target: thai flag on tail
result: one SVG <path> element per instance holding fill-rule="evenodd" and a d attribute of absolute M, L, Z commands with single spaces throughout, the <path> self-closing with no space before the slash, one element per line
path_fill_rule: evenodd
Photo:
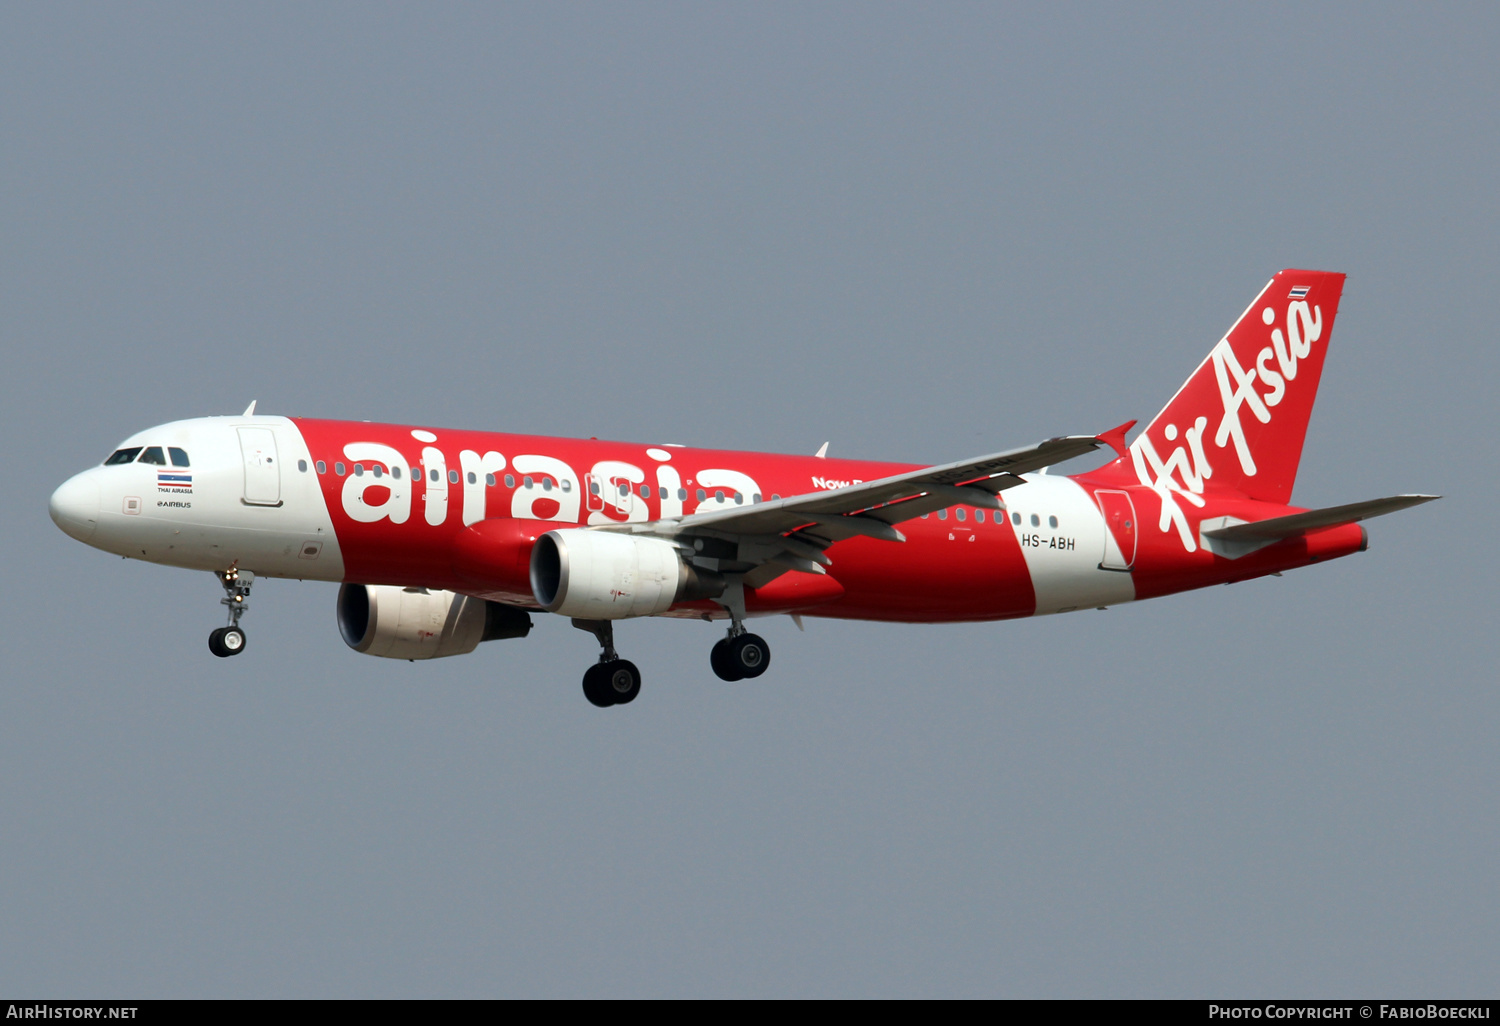
<path fill-rule="evenodd" d="M 1301 299 L 1305 298 L 1309 291 L 1310 287 L 1305 285 L 1291 288 L 1289 294 L 1289 298 L 1294 299 Z"/>

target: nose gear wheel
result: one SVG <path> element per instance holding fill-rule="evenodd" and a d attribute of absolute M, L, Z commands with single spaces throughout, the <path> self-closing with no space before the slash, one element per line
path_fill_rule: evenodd
<path fill-rule="evenodd" d="M 237 627 L 223 627 L 217 629 L 210 634 L 208 643 L 210 651 L 215 655 L 221 657 L 227 657 L 239 654 L 244 649 L 246 642 L 246 637 L 243 631 Z"/>

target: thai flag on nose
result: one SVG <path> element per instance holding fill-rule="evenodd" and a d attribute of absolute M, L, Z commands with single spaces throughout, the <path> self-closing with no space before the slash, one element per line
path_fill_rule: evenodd
<path fill-rule="evenodd" d="M 192 474 L 158 472 L 158 487 L 175 487 L 191 489 L 192 485 Z"/>

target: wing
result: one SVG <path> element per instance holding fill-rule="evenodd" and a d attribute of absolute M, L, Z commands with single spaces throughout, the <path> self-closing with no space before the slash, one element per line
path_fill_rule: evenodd
<path fill-rule="evenodd" d="M 922 469 L 841 488 L 766 501 L 749 506 L 610 528 L 671 538 L 693 537 L 697 563 L 714 563 L 713 570 L 746 574 L 745 583 L 757 588 L 790 569 L 820 574 L 831 561 L 823 551 L 837 541 L 859 536 L 897 542 L 906 540 L 894 525 L 955 504 L 1000 509 L 999 492 L 1023 483 L 1021 476 L 1109 445 L 1124 453 L 1123 436 L 1134 421 L 1097 436 L 1067 436 L 1050 439 L 1033 446 Z"/>

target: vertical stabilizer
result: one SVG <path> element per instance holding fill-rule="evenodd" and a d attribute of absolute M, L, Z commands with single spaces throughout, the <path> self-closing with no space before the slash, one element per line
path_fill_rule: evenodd
<path fill-rule="evenodd" d="M 1211 490 L 1231 489 L 1253 499 L 1288 504 L 1346 275 L 1336 273 L 1287 269 L 1276 275 L 1166 406 L 1131 444 L 1127 464 L 1141 483 L 1193 497 Z"/>

